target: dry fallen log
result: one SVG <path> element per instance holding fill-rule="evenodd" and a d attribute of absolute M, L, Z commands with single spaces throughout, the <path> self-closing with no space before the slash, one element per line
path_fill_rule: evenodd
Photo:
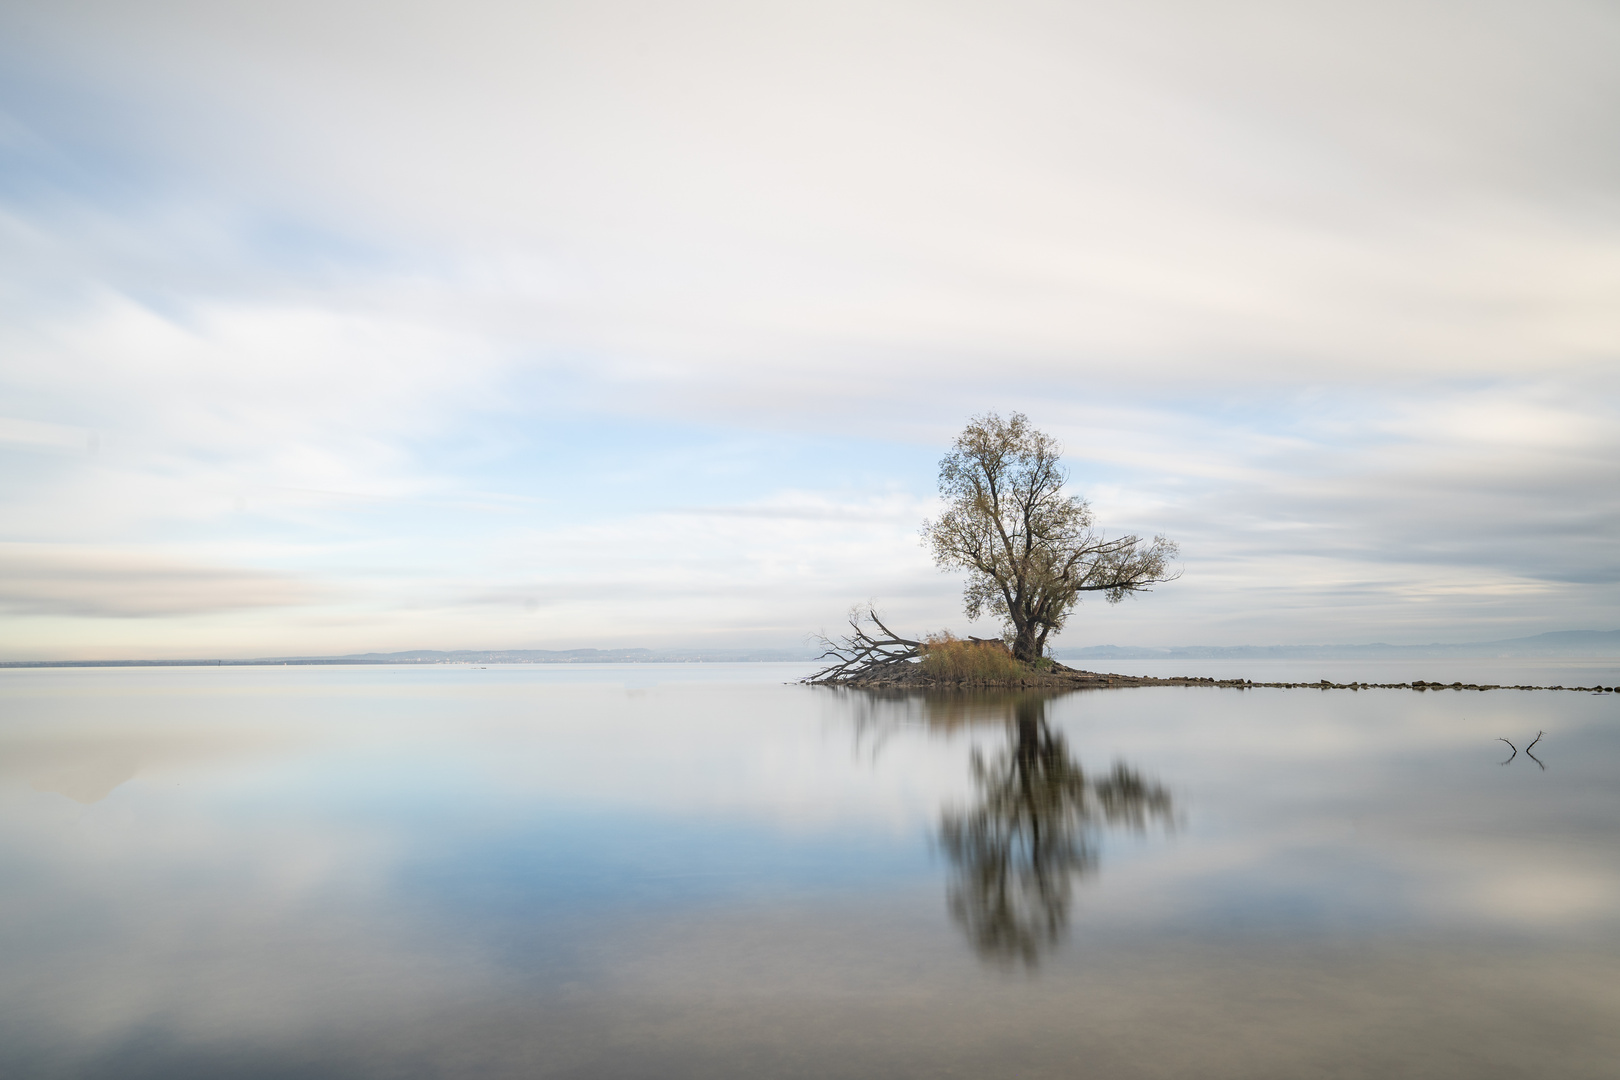
<path fill-rule="evenodd" d="M 899 665 L 909 664 L 921 655 L 923 642 L 900 637 L 886 626 L 876 612 L 874 606 L 869 604 L 864 609 L 858 606 L 851 610 L 848 617 L 851 633 L 837 640 L 822 633 L 816 638 L 825 651 L 817 659 L 833 661 L 804 680 L 811 683 L 880 681 L 884 675 L 897 674 Z M 878 633 L 869 632 L 865 624 L 875 627 Z"/>

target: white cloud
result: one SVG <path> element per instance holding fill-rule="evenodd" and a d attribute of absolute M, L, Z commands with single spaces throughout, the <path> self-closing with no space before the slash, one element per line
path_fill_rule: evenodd
<path fill-rule="evenodd" d="M 1465 634 L 1480 615 L 1525 629 L 1614 620 L 1615 431 L 1620 159 L 1602 138 L 1619 94 L 1613 13 L 1577 4 L 1482 12 L 1471 6 L 990 6 L 502 5 L 411 11 L 356 3 L 261 6 L 66 4 L 4 14 L 19 73 L 3 127 L 16 181 L 0 204 L 5 257 L 0 488 L 12 542 L 211 547 L 225 564 L 301 580 L 350 581 L 349 602 L 298 609 L 345 649 L 427 632 L 440 644 L 513 644 L 514 627 L 492 615 L 401 623 L 388 611 L 456 608 L 552 612 L 541 638 L 712 634 L 799 622 L 865 595 L 904 597 L 925 625 L 952 618 L 954 586 L 920 563 L 909 513 L 927 499 L 928 466 L 970 412 L 1021 407 L 1064 439 L 1105 525 L 1182 538 L 1188 578 L 1097 623 L 1150 644 L 1176 634 L 1389 638 L 1424 596 L 1423 633 Z M 621 490 L 620 452 L 667 458 L 670 426 L 828 447 L 866 439 L 874 454 L 766 480 Z M 314 631 L 285 620 L 263 630 L 265 645 Z M 543 574 L 509 553 L 529 542 L 548 552 Z M 568 600 L 579 584 L 623 601 Z"/>
<path fill-rule="evenodd" d="M 0 443 L 7 443 L 32 449 L 92 451 L 97 444 L 94 434 L 86 430 L 62 425 L 10 418 L 0 417 Z"/>
<path fill-rule="evenodd" d="M 159 553 L 66 545 L 0 543 L 0 609 L 11 615 L 58 615 L 125 618 L 157 617 L 308 604 L 317 594 L 307 583 L 260 571 L 181 560 L 171 551 Z"/>

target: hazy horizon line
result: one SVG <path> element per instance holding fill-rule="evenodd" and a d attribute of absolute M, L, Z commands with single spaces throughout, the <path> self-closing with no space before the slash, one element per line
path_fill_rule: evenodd
<path fill-rule="evenodd" d="M 778 648 L 663 648 L 641 647 L 604 648 L 587 647 L 571 649 L 425 649 L 316 655 L 73 660 L 65 659 L 0 660 L 0 668 L 328 665 L 404 664 L 433 662 L 550 663 L 811 662 L 820 656 L 815 651 Z M 1528 655 L 1555 656 L 1572 648 L 1603 644 L 1620 653 L 1620 629 L 1550 631 L 1521 637 L 1469 642 L 1437 642 L 1401 645 L 1384 642 L 1317 644 L 1136 646 L 1132 645 L 1100 645 L 1053 649 L 1054 657 L 1131 659 L 1298 658 L 1323 659 L 1326 652 L 1424 653 L 1439 650 L 1510 648 L 1547 650 Z"/>

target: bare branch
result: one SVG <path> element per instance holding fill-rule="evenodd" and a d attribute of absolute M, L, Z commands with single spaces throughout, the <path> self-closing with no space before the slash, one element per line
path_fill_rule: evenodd
<path fill-rule="evenodd" d="M 900 637 L 888 628 L 876 613 L 874 604 L 867 604 L 864 609 L 858 606 L 851 610 L 848 620 L 851 632 L 837 640 L 822 634 L 817 637 L 824 650 L 819 659 L 833 662 L 809 676 L 804 681 L 809 683 L 842 682 L 856 680 L 916 659 L 921 655 L 922 642 Z M 868 623 L 877 627 L 881 634 L 873 635 L 864 626 Z"/>

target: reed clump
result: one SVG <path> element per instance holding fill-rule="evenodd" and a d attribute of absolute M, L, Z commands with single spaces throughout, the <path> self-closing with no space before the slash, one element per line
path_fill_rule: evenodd
<path fill-rule="evenodd" d="M 920 648 L 919 666 L 926 675 L 944 681 L 983 683 L 1002 683 L 1017 682 L 1030 676 L 1031 668 L 1013 657 L 1000 641 L 975 641 L 959 639 L 948 631 L 938 634 L 928 636 Z"/>

